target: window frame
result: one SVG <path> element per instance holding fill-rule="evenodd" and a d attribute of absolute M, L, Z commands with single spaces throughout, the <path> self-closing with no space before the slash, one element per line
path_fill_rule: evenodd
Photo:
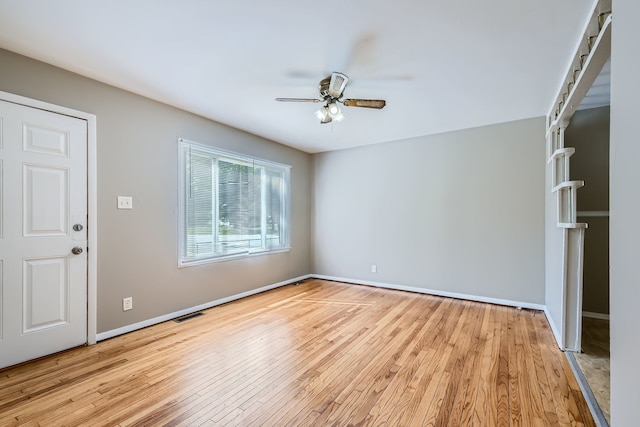
<path fill-rule="evenodd" d="M 178 138 L 178 235 L 178 267 L 180 268 L 231 260 L 290 251 L 291 247 L 290 205 L 291 207 L 290 176 L 291 166 L 289 165 L 231 151 L 192 141 L 182 138 Z M 213 163 L 217 164 L 220 159 L 229 160 L 248 165 L 258 166 L 262 170 L 260 182 L 262 191 L 266 184 L 264 177 L 267 169 L 282 171 L 283 184 L 282 182 L 281 225 L 282 243 L 276 247 L 270 248 L 265 245 L 266 231 L 264 227 L 265 207 L 265 195 L 261 190 L 261 240 L 263 244 L 258 248 L 227 254 L 213 251 L 205 255 L 193 257 L 187 256 L 187 177 L 186 152 L 190 147 L 209 155 L 214 159 Z M 211 234 L 218 236 L 218 229 L 219 213 L 217 208 L 219 195 L 218 174 L 214 172 L 212 194 L 212 198 L 215 202 L 212 211 L 211 225 L 217 230 Z"/>

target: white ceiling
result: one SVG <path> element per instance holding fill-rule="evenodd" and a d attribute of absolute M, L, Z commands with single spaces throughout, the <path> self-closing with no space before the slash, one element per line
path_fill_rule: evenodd
<path fill-rule="evenodd" d="M 127 0 L 99 1 L 65 0 L 0 0 L 0 47 L 5 48 L 311 153 L 332 150 L 545 115 L 550 110 L 595 0 L 460 0 L 456 1 L 382 0 L 351 0 L 336 2 L 297 0 Z M 345 72 L 351 79 L 345 93 L 348 98 L 387 99 L 384 110 L 344 107 L 345 121 L 321 125 L 314 114 L 319 104 L 278 103 L 274 97 L 316 97 L 318 81 L 333 71 Z"/>

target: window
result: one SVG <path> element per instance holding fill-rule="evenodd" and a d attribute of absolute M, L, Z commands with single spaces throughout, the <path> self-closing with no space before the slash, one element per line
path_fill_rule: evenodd
<path fill-rule="evenodd" d="M 224 151 L 179 139 L 179 266 L 192 265 L 219 259 L 250 254 L 285 250 L 289 248 L 289 182 L 290 166 L 280 164 Z"/>

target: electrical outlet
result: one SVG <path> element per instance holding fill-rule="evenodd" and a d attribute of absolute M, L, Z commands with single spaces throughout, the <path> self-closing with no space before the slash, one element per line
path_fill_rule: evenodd
<path fill-rule="evenodd" d="M 132 202 L 132 197 L 128 196 L 118 196 L 117 199 L 117 208 L 120 209 L 133 209 Z"/>
<path fill-rule="evenodd" d="M 377 265 L 373 264 L 372 266 L 371 264 L 371 272 L 373 273 L 377 273 Z"/>
<path fill-rule="evenodd" d="M 133 308 L 133 304 L 132 297 L 125 297 L 127 298 L 123 298 L 123 303 L 122 301 L 123 307 L 123 311 L 127 311 L 132 309 Z"/>

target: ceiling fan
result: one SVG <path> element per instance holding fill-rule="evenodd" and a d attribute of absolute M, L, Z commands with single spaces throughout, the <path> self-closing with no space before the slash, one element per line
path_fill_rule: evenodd
<path fill-rule="evenodd" d="M 320 81 L 319 86 L 320 99 L 296 98 L 276 98 L 276 101 L 287 102 L 310 102 L 314 103 L 323 102 L 324 106 L 319 109 L 316 114 L 322 124 L 334 121 L 341 121 L 344 117 L 338 103 L 348 106 L 381 109 L 386 105 L 386 100 L 354 99 L 343 99 L 343 93 L 349 79 L 345 74 L 337 72 L 332 72 L 331 76 L 325 78 Z"/>

